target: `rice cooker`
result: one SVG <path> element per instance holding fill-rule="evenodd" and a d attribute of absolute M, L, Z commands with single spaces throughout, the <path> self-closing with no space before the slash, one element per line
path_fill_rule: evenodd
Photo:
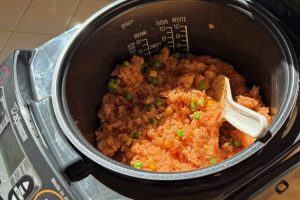
<path fill-rule="evenodd" d="M 249 198 L 264 199 L 274 192 L 282 194 L 290 187 L 289 179 L 299 171 L 300 117 L 299 81 L 300 39 L 300 5 L 299 1 L 233 0 L 160 0 L 135 0 L 127 1 L 116 1 L 97 12 L 82 24 L 62 34 L 33 50 L 16 50 L 0 66 L 0 199 L 18 200 L 35 199 L 33 200 L 110 199 L 244 199 Z M 207 168 L 184 172 L 168 173 L 149 172 L 132 168 L 105 156 L 96 149 L 95 132 L 100 125 L 97 114 L 102 98 L 107 91 L 106 85 L 115 66 L 123 60 L 128 59 L 133 55 L 139 55 L 149 59 L 163 47 L 167 47 L 173 52 L 213 55 L 231 63 L 246 79 L 249 85 L 255 84 L 260 86 L 263 101 L 270 107 L 273 121 L 264 137 L 258 140 L 246 149 L 229 159 Z"/>

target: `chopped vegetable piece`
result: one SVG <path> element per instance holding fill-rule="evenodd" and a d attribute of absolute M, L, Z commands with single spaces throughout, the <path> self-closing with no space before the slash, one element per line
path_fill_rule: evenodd
<path fill-rule="evenodd" d="M 208 162 L 211 164 L 216 164 L 217 162 L 217 158 L 213 156 L 214 157 L 209 158 Z"/>
<path fill-rule="evenodd" d="M 150 160 L 148 162 L 149 167 L 151 171 L 155 171 L 157 168 L 157 166 L 155 162 L 156 161 Z"/>
<path fill-rule="evenodd" d="M 115 77 L 115 83 L 119 85 L 121 83 L 121 79 L 117 77 L 116 79 Z"/>
<path fill-rule="evenodd" d="M 132 101 L 133 99 L 133 95 L 129 92 L 127 92 L 124 94 L 124 98 L 128 101 Z"/>
<path fill-rule="evenodd" d="M 198 99 L 197 104 L 198 106 L 203 107 L 204 105 L 204 99 L 201 97 L 202 98 Z"/>
<path fill-rule="evenodd" d="M 153 117 L 149 119 L 149 123 L 153 125 L 156 125 L 158 121 L 157 120 L 155 117 Z"/>
<path fill-rule="evenodd" d="M 144 139 L 140 142 L 144 145 L 148 143 L 148 142 L 149 141 Z"/>
<path fill-rule="evenodd" d="M 150 104 L 149 104 L 145 105 L 146 112 L 147 110 L 148 112 L 151 111 L 152 105 Z"/>
<path fill-rule="evenodd" d="M 119 86 L 120 82 L 119 84 L 120 79 L 118 78 L 114 79 L 113 77 L 112 80 L 111 78 L 108 84 L 108 88 L 112 93 L 116 93 L 117 89 L 118 91 Z"/>
<path fill-rule="evenodd" d="M 164 147 L 168 149 L 172 147 L 172 145 L 170 141 L 166 140 L 164 142 Z"/>
<path fill-rule="evenodd" d="M 132 136 L 133 139 L 139 139 L 141 134 L 139 131 L 135 131 Z"/>
<path fill-rule="evenodd" d="M 132 143 L 132 138 L 128 137 L 129 136 L 124 136 L 122 139 L 122 140 L 125 144 L 126 146 L 130 146 Z"/>
<path fill-rule="evenodd" d="M 160 107 L 162 104 L 161 100 L 157 99 L 155 99 L 154 102 L 153 102 L 156 107 Z"/>
<path fill-rule="evenodd" d="M 197 112 L 192 115 L 192 119 L 199 120 L 201 118 L 201 114 L 198 112 Z"/>
<path fill-rule="evenodd" d="M 119 84 L 117 80 L 113 78 L 111 79 L 110 80 L 108 84 L 109 89 L 110 88 L 114 88 L 118 87 Z"/>
<path fill-rule="evenodd" d="M 159 61 L 157 61 L 155 62 L 153 67 L 158 70 L 162 68 L 163 64 Z"/>
<path fill-rule="evenodd" d="M 179 137 L 183 137 L 184 133 L 184 131 L 183 130 L 179 130 L 178 129 L 177 134 Z"/>
<path fill-rule="evenodd" d="M 127 61 L 125 61 L 120 65 L 124 67 L 126 66 L 129 66 L 131 64 Z"/>
<path fill-rule="evenodd" d="M 233 146 L 231 142 L 226 142 L 221 146 L 222 148 L 223 149 L 227 151 L 232 152 L 233 150 Z"/>
<path fill-rule="evenodd" d="M 143 63 L 140 67 L 140 68 L 143 73 L 148 66 L 148 64 L 147 63 Z"/>
<path fill-rule="evenodd" d="M 165 109 L 165 111 L 167 114 L 171 114 L 173 111 L 174 110 L 170 107 L 169 107 Z"/>
<path fill-rule="evenodd" d="M 134 168 L 141 169 L 143 166 L 142 162 L 140 161 L 136 161 L 134 164 Z"/>
<path fill-rule="evenodd" d="M 199 84 L 198 89 L 201 90 L 206 90 L 208 87 L 206 83 L 203 82 Z"/>
<path fill-rule="evenodd" d="M 237 139 L 236 138 L 233 142 L 233 145 L 236 147 L 240 147 L 241 145 L 241 141 Z"/>
<path fill-rule="evenodd" d="M 111 79 L 108 84 L 108 88 L 111 89 L 113 89 L 115 85 L 114 81 L 112 80 L 114 79 Z"/>
<path fill-rule="evenodd" d="M 151 171 L 156 171 L 157 169 L 157 168 L 156 164 L 151 164 L 153 163 L 149 164 L 149 167 Z"/>
<path fill-rule="evenodd" d="M 192 104 L 191 102 L 189 107 L 191 111 L 195 111 L 196 110 L 196 106 L 195 103 L 192 102 Z"/>
<path fill-rule="evenodd" d="M 150 70 L 149 74 L 151 78 L 152 77 L 157 77 L 157 71 L 153 70 Z"/>
<path fill-rule="evenodd" d="M 181 57 L 181 53 L 177 52 L 176 51 L 173 55 L 173 57 L 177 58 L 175 59 L 180 59 Z"/>
<path fill-rule="evenodd" d="M 126 140 L 125 144 L 126 146 L 130 146 L 132 143 L 132 138 L 129 138 L 129 136 Z"/>
<path fill-rule="evenodd" d="M 214 101 L 212 100 L 208 100 L 207 102 L 207 106 L 211 107 L 212 105 L 213 107 Z"/>
<path fill-rule="evenodd" d="M 208 150 L 209 149 L 211 148 L 211 145 L 205 144 L 204 143 L 203 147 Z"/>
<path fill-rule="evenodd" d="M 113 86 L 113 89 L 117 90 L 119 87 L 119 85 L 115 83 Z"/>
<path fill-rule="evenodd" d="M 196 102 L 196 98 L 192 95 L 191 100 L 190 101 L 195 103 Z"/>
<path fill-rule="evenodd" d="M 159 85 L 160 81 L 157 77 L 152 77 L 150 83 L 151 81 L 151 84 L 155 86 Z"/>

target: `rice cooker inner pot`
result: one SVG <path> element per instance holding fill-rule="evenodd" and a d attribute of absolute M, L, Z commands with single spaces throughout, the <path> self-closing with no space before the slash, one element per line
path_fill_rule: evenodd
<path fill-rule="evenodd" d="M 252 4 L 241 1 L 230 1 L 230 2 L 186 0 L 187 1 L 137 1 L 119 2 L 108 8 L 100 11 L 90 18 L 70 43 L 63 54 L 55 72 L 54 89 L 54 108 L 60 124 L 75 147 L 93 161 L 105 168 L 126 176 L 150 180 L 179 180 L 200 177 L 217 172 L 237 164 L 261 149 L 265 144 L 263 140 L 257 141 L 247 149 L 232 158 L 212 167 L 188 172 L 174 173 L 156 173 L 136 170 L 115 161 L 101 154 L 95 147 L 95 131 L 100 126 L 97 113 L 101 105 L 101 100 L 107 91 L 107 83 L 110 78 L 110 74 L 116 65 L 122 61 L 130 59 L 131 53 L 148 57 L 164 46 L 169 46 L 171 50 L 184 53 L 203 54 L 213 55 L 230 63 L 246 78 L 248 85 L 259 85 L 263 100 L 271 108 L 274 119 L 269 131 L 272 135 L 277 134 L 290 112 L 295 99 L 298 79 L 294 65 L 293 53 L 285 36 L 272 20 L 266 18 L 266 13 Z M 170 43 L 169 37 L 173 37 L 173 43 Z"/>

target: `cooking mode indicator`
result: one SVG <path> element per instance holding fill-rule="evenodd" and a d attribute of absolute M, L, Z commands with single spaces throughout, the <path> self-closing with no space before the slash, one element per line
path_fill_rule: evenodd
<path fill-rule="evenodd" d="M 10 200 L 25 200 L 32 192 L 34 188 L 34 182 L 32 178 L 30 176 L 26 175 L 25 175 L 15 184 L 9 193 L 8 198 Z"/>

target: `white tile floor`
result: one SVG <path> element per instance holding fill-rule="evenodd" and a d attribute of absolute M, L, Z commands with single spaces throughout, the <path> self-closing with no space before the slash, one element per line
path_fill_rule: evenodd
<path fill-rule="evenodd" d="M 46 41 L 65 31 L 75 25 L 81 22 L 105 5 L 109 4 L 113 0 L 0 0 L 0 63 L 11 53 L 16 49 L 33 49 Z"/>
<path fill-rule="evenodd" d="M 0 0 L 0 30 L 7 31 L 14 31 L 17 24 L 24 14 L 31 2 L 31 0 Z"/>

